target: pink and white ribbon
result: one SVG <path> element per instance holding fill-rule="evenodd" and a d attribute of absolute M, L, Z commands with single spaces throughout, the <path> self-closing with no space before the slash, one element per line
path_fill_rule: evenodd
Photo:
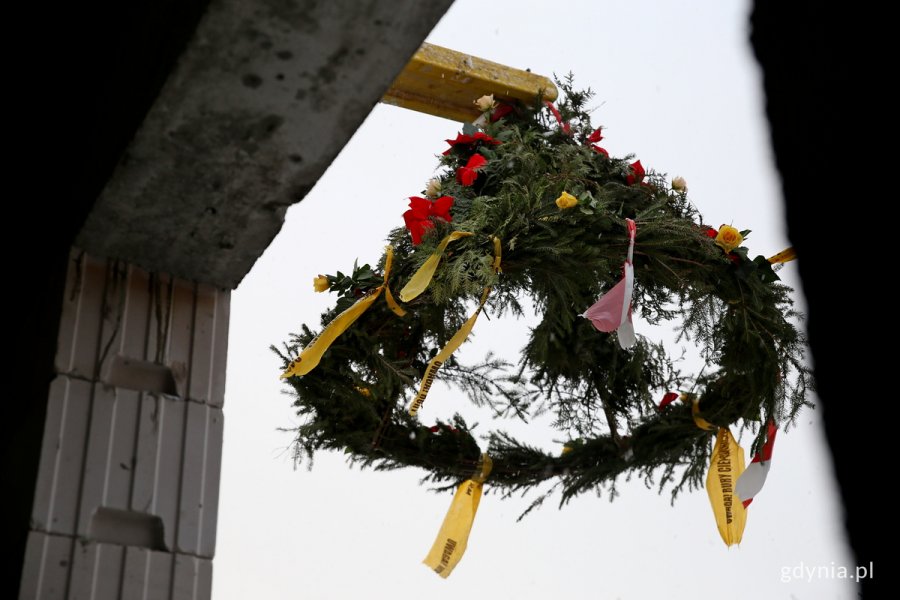
<path fill-rule="evenodd" d="M 738 479 L 735 485 L 735 492 L 742 501 L 742 505 L 746 508 L 763 487 L 769 471 L 777 428 L 773 420 L 769 420 L 767 427 L 766 441 L 760 451 L 755 454 L 751 462 Z"/>
<path fill-rule="evenodd" d="M 582 316 L 591 320 L 595 328 L 603 332 L 617 331 L 620 346 L 624 349 L 629 349 L 637 342 L 631 316 L 631 304 L 634 282 L 633 254 L 636 234 L 636 225 L 632 219 L 626 219 L 629 237 L 629 245 L 623 271 L 623 278 L 611 289 L 599 298 Z"/>

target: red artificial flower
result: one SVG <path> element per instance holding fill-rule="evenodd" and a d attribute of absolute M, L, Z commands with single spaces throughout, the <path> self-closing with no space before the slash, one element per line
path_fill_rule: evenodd
<path fill-rule="evenodd" d="M 677 393 L 673 392 L 669 392 L 664 395 L 662 400 L 658 406 L 658 410 L 662 411 L 665 407 L 681 396 Z"/>
<path fill-rule="evenodd" d="M 434 226 L 433 219 L 438 218 L 448 222 L 453 222 L 449 211 L 453 203 L 453 197 L 443 196 L 433 202 L 427 199 L 419 197 L 410 197 L 410 209 L 403 213 L 405 223 L 411 234 L 413 245 L 419 245 L 426 230 Z"/>
<path fill-rule="evenodd" d="M 609 158 L 609 154 L 607 150 L 597 145 L 597 142 L 601 141 L 603 137 L 601 133 L 603 128 L 599 127 L 591 133 L 587 138 L 585 143 L 590 144 L 591 149 L 599 154 L 603 155 L 607 158 Z"/>
<path fill-rule="evenodd" d="M 707 227 L 705 231 L 707 237 L 714 239 L 716 238 L 718 234 L 718 230 L 714 228 L 710 227 Z"/>
<path fill-rule="evenodd" d="M 421 243 L 421 239 L 426 229 L 433 227 L 433 223 L 429 219 L 431 201 L 418 197 L 410 197 L 410 209 L 403 213 L 405 223 L 411 234 L 413 244 L 417 245 Z"/>
<path fill-rule="evenodd" d="M 509 104 L 504 103 L 500 103 L 494 110 L 491 114 L 490 118 L 491 122 L 495 122 L 509 114 L 513 112 L 514 110 L 513 106 Z"/>
<path fill-rule="evenodd" d="M 487 164 L 488 160 L 481 155 L 476 153 L 471 156 L 465 166 L 459 168 L 456 172 L 457 179 L 460 184 L 464 186 L 471 186 L 476 180 L 478 175 L 477 171 L 485 165 Z"/>
<path fill-rule="evenodd" d="M 633 184 L 642 182 L 645 175 L 645 171 L 639 159 L 630 165 L 630 173 L 626 177 L 626 181 L 628 185 L 633 185 Z"/>
<path fill-rule="evenodd" d="M 438 425 L 430 426 L 429 431 L 433 433 L 438 433 L 442 428 L 447 430 L 453 433 L 457 433 L 458 429 L 454 427 L 447 425 L 441 424 L 440 426 Z"/>
<path fill-rule="evenodd" d="M 452 218 L 449 211 L 453 204 L 454 200 L 451 196 L 441 196 L 432 203 L 430 214 L 432 218 L 436 217 L 447 222 L 452 222 Z"/>
<path fill-rule="evenodd" d="M 558 124 L 563 130 L 567 134 L 571 134 L 571 127 L 569 123 L 564 123 L 561 115 L 557 108 L 549 101 L 545 101 L 545 104 L 549 109 L 555 118 Z"/>
<path fill-rule="evenodd" d="M 473 135 L 459 133 L 455 140 L 445 140 L 452 147 L 443 152 L 443 155 L 447 155 L 457 146 L 473 146 L 479 142 L 486 144 L 499 145 L 501 142 L 482 132 L 477 132 Z"/>

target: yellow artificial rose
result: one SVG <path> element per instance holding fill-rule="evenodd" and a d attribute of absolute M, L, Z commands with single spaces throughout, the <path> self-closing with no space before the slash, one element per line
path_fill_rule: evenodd
<path fill-rule="evenodd" d="M 556 199 L 555 203 L 560 210 L 572 208 L 578 204 L 578 199 L 574 196 L 565 191 Z"/>
<path fill-rule="evenodd" d="M 320 275 L 315 278 L 313 282 L 314 290 L 319 293 L 329 290 L 330 286 L 328 279 L 324 275 Z"/>
<path fill-rule="evenodd" d="M 674 191 L 682 193 L 687 193 L 687 188 L 686 181 L 683 177 L 680 176 L 673 178 L 671 186 Z"/>
<path fill-rule="evenodd" d="M 497 106 L 497 104 L 494 99 L 493 94 L 489 95 L 485 95 L 479 98 L 473 102 L 480 111 L 485 112 L 491 110 Z"/>
<path fill-rule="evenodd" d="M 427 197 L 432 198 L 437 198 L 441 193 L 442 187 L 440 179 L 436 178 L 432 178 L 427 184 L 425 192 Z"/>
<path fill-rule="evenodd" d="M 715 243 L 721 247 L 726 253 L 730 252 L 741 244 L 743 240 L 743 237 L 737 229 L 731 226 L 726 225 L 722 225 L 718 231 L 718 233 L 715 239 Z"/>

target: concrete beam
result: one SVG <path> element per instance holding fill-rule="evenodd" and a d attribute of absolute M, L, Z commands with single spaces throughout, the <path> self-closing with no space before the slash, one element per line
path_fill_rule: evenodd
<path fill-rule="evenodd" d="M 451 0 L 380 2 L 376 0 L 212 0 L 189 45 L 100 196 L 77 239 L 77 244 L 94 255 L 127 260 L 144 268 L 226 288 L 235 288 L 281 228 L 287 207 L 302 200 L 375 105 L 450 4 Z"/>

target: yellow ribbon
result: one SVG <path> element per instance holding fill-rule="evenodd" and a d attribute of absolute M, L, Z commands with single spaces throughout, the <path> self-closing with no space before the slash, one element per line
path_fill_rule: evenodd
<path fill-rule="evenodd" d="M 396 302 L 390 290 L 390 289 L 386 282 L 383 286 L 385 295 L 386 302 L 390 310 L 396 314 L 401 317 L 405 316 L 407 314 L 405 310 Z"/>
<path fill-rule="evenodd" d="M 793 247 L 790 247 L 768 258 L 768 262 L 772 264 L 782 264 L 796 259 L 796 252 Z"/>
<path fill-rule="evenodd" d="M 491 287 L 484 290 L 478 307 L 473 314 L 453 336 L 437 355 L 432 358 L 427 367 L 421 382 L 419 391 L 413 401 L 408 411 L 411 416 L 415 416 L 425 400 L 440 367 L 462 344 L 468 337 L 489 295 Z"/>
<path fill-rule="evenodd" d="M 394 300 L 388 286 L 388 281 L 393 259 L 393 250 L 392 246 L 387 246 L 384 273 L 384 283 L 369 294 L 359 300 L 332 320 L 319 335 L 310 342 L 298 357 L 291 362 L 286 370 L 282 373 L 281 378 L 305 375 L 314 369 L 319 363 L 321 358 L 333 342 L 357 320 L 377 299 L 383 290 L 389 308 L 399 316 L 403 316 L 407 313 Z"/>
<path fill-rule="evenodd" d="M 423 562 L 427 566 L 443 578 L 448 577 L 463 556 L 479 504 L 484 484 L 492 469 L 492 462 L 487 453 L 483 453 L 479 462 L 476 474 L 459 486 L 433 545 Z"/>
<path fill-rule="evenodd" d="M 450 242 L 473 235 L 471 232 L 454 231 L 443 239 L 432 254 L 415 273 L 400 292 L 400 299 L 404 302 L 409 302 L 425 291 L 430 283 L 436 269 L 443 254 Z"/>
<path fill-rule="evenodd" d="M 492 287 L 485 287 L 478 306 L 476 310 L 440 351 L 429 361 L 422 379 L 419 390 L 408 411 L 411 416 L 415 416 L 425 400 L 428 394 L 439 369 L 446 360 L 460 347 L 470 334 L 479 315 L 483 309 Z M 499 273 L 502 251 L 500 240 L 493 236 L 495 255 L 493 266 L 494 270 Z M 447 241 L 450 236 L 442 241 L 443 247 Z"/>
<path fill-rule="evenodd" d="M 494 247 L 494 253 L 495 257 L 492 266 L 495 272 L 498 273 L 502 273 L 501 265 L 502 251 L 501 242 L 499 238 L 492 236 L 492 239 Z"/>
<path fill-rule="evenodd" d="M 744 470 L 745 466 L 743 449 L 739 446 L 728 428 L 720 428 L 712 454 L 710 467 L 706 481 L 706 487 L 720 535 L 727 546 L 740 543 L 746 522 L 746 509 L 734 491 L 736 482 Z"/>
<path fill-rule="evenodd" d="M 743 449 L 739 446 L 728 428 L 718 428 L 716 441 L 711 457 L 711 462 L 706 481 L 707 491 L 720 535 L 727 546 L 740 543 L 746 521 L 746 510 L 734 491 L 734 486 L 745 468 Z M 692 417 L 697 427 L 706 430 L 713 430 L 717 427 L 700 416 L 699 398 L 692 397 Z M 682 394 L 681 399 L 684 400 L 689 396 Z"/>
<path fill-rule="evenodd" d="M 699 399 L 695 397 L 692 402 L 692 416 L 695 423 L 699 428 L 706 430 L 711 430 L 716 429 L 716 426 L 706 420 L 700 415 L 699 404 Z"/>

